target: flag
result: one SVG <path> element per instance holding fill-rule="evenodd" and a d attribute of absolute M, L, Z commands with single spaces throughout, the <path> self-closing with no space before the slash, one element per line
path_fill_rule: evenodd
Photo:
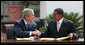
<path fill-rule="evenodd" d="M 1 41 L 3 39 L 2 32 L 2 25 L 1 28 Z"/>

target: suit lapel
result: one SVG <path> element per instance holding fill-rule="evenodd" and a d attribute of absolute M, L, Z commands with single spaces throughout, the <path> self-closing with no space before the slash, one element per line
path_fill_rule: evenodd
<path fill-rule="evenodd" d="M 21 26 L 23 29 L 24 31 L 26 27 L 23 19 L 21 21 Z"/>
<path fill-rule="evenodd" d="M 65 19 L 63 19 L 61 26 L 59 30 L 59 32 L 62 31 L 65 23 Z"/>
<path fill-rule="evenodd" d="M 57 33 L 57 24 L 55 20 L 51 21 L 53 22 L 54 30 L 53 28 L 54 33 Z"/>
<path fill-rule="evenodd" d="M 54 26 L 55 30 L 54 28 L 55 32 L 57 32 L 57 25 L 55 21 Z"/>

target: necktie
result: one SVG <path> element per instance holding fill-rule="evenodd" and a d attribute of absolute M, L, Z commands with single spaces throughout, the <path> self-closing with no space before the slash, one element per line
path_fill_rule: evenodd
<path fill-rule="evenodd" d="M 57 32 L 59 32 L 59 21 L 57 21 Z"/>
<path fill-rule="evenodd" d="M 29 24 L 27 22 L 26 26 L 26 30 L 29 30 Z"/>

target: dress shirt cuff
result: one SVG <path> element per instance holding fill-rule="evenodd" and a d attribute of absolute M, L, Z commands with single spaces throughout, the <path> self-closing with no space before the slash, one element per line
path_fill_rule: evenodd
<path fill-rule="evenodd" d="M 30 37 L 32 35 L 32 31 L 30 31 Z"/>

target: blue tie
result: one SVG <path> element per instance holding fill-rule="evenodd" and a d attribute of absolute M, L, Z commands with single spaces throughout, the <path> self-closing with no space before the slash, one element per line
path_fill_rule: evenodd
<path fill-rule="evenodd" d="M 29 24 L 27 22 L 26 27 L 27 32 L 29 29 Z"/>

